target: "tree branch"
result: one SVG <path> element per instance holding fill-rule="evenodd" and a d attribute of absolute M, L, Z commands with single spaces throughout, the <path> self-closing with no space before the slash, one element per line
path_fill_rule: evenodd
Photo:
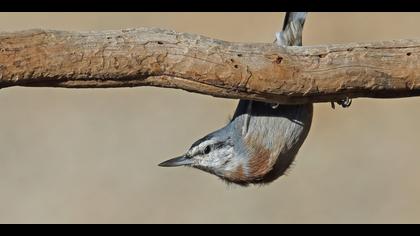
<path fill-rule="evenodd" d="M 75 32 L 34 30 L 9 33 L 0 33 L 0 88 L 15 86 L 83 88 L 96 88 L 150 86 L 184 89 L 193 92 L 228 98 L 236 98 L 288 104 L 298 103 L 335 101 L 345 98 L 366 97 L 389 98 L 420 96 L 420 40 L 399 40 L 375 43 L 352 43 L 345 45 L 282 47 L 267 43 L 235 43 L 218 40 L 202 36 L 152 28 L 93 32 Z"/>

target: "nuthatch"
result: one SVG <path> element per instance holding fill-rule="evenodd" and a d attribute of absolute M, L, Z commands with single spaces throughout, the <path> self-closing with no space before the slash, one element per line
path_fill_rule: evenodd
<path fill-rule="evenodd" d="M 263 102 L 240 100 L 233 117 L 227 125 L 220 129 L 209 134 L 193 143 L 189 150 L 183 155 L 158 164 L 165 167 L 180 166 L 190 166 L 213 174 L 230 183 L 234 183 L 245 186 L 249 184 L 263 184 L 271 182 L 284 174 L 294 160 L 309 131 L 312 122 L 313 104 L 291 105 L 275 105 Z M 285 19 L 282 32 L 276 34 L 276 43 L 283 46 L 294 45 L 301 45 L 302 30 L 305 21 L 306 13 L 287 13 Z"/>

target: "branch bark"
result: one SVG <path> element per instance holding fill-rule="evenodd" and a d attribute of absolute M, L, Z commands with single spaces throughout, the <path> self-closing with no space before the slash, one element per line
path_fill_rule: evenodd
<path fill-rule="evenodd" d="M 245 99 L 288 104 L 337 101 L 346 97 L 396 98 L 401 97 L 420 96 L 420 40 L 400 40 L 372 43 L 352 43 L 344 45 L 311 46 L 293 47 L 280 47 L 274 44 L 262 43 L 233 43 L 197 35 L 154 28 L 132 29 L 95 32 L 74 32 L 43 30 L 33 30 L 0 34 L 0 88 L 15 86 L 80 88 L 97 88 L 151 86 L 182 89 L 192 92 L 227 98 Z"/>

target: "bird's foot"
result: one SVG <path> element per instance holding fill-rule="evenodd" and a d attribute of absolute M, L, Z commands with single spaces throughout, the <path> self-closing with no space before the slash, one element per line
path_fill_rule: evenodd
<path fill-rule="evenodd" d="M 335 102 L 344 108 L 346 108 L 350 106 L 352 102 L 352 99 L 351 99 L 347 97 L 346 98 Z M 335 109 L 335 105 L 334 102 L 331 102 L 331 106 L 334 110 Z"/>

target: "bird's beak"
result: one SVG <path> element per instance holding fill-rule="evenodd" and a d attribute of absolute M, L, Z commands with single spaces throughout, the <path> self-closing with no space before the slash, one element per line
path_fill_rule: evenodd
<path fill-rule="evenodd" d="M 182 156 L 176 157 L 163 162 L 159 164 L 159 166 L 164 167 L 171 167 L 182 166 L 189 165 L 193 164 L 193 162 L 192 158 L 188 158 L 184 155 Z"/>

